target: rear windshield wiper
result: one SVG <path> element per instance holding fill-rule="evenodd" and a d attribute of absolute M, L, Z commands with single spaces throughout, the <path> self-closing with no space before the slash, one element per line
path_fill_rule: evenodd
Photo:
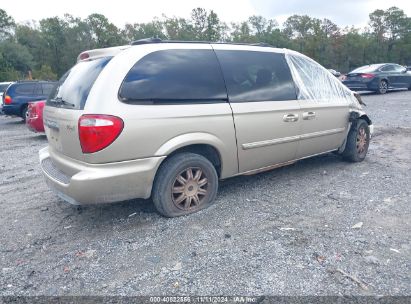
<path fill-rule="evenodd" d="M 76 105 L 72 103 L 68 102 L 63 99 L 59 97 L 58 98 L 52 99 L 50 99 L 50 102 L 56 104 L 69 105 L 67 106 L 75 107 Z"/>

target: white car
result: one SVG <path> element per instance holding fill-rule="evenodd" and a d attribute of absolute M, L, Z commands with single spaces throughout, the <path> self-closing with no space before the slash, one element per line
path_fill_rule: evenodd
<path fill-rule="evenodd" d="M 2 101 L 3 94 L 7 88 L 12 82 L 0 82 L 0 112 L 2 112 L 3 103 L 3 99 Z"/>

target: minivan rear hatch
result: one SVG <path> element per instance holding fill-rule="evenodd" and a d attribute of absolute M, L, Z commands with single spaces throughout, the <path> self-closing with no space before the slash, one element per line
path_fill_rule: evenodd
<path fill-rule="evenodd" d="M 80 61 L 61 77 L 59 81 L 52 91 L 47 101 L 44 110 L 44 122 L 45 130 L 48 140 L 51 153 L 55 152 L 79 160 L 84 160 L 84 155 L 81 148 L 78 132 L 78 122 L 83 112 L 90 91 L 96 79 L 112 57 L 101 57 L 96 59 Z"/>

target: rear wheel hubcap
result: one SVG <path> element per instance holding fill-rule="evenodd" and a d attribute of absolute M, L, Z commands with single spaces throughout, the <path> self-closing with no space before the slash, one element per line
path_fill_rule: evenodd
<path fill-rule="evenodd" d="M 183 171 L 178 174 L 175 179 L 172 186 L 172 198 L 174 205 L 178 208 L 182 210 L 189 210 L 194 208 L 198 208 L 205 200 L 208 194 L 208 181 L 207 177 L 201 168 L 195 167 L 189 167 Z"/>

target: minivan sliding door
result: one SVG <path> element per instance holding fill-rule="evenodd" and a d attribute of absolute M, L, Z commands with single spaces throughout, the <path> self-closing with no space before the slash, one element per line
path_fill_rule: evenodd
<path fill-rule="evenodd" d="M 293 160 L 296 154 L 300 129 L 300 109 L 291 75 L 283 54 L 273 52 L 268 50 L 256 51 L 254 47 L 249 50 L 230 50 L 228 45 L 213 45 L 222 68 L 228 92 L 229 101 L 232 108 L 236 132 L 240 173 L 256 170 Z"/>

